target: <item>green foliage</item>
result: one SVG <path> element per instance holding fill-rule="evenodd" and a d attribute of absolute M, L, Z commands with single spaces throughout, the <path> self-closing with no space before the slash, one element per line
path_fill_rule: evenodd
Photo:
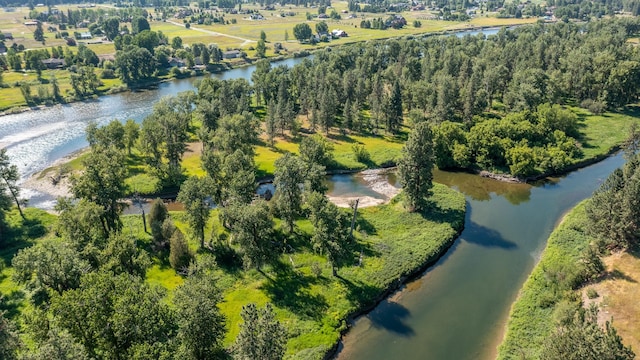
<path fill-rule="evenodd" d="M 175 230 L 170 238 L 170 249 L 169 260 L 171 267 L 177 271 L 183 272 L 189 265 L 192 259 L 193 259 L 193 255 L 189 248 L 184 236 L 180 230 Z"/>
<path fill-rule="evenodd" d="M 636 155 L 628 160 L 623 169 L 617 169 L 612 173 L 594 194 L 592 200 L 587 208 L 587 215 L 590 221 L 588 229 L 592 235 L 600 238 L 603 243 L 609 247 L 625 247 L 637 243 L 640 238 L 640 155 Z"/>
<path fill-rule="evenodd" d="M 209 218 L 210 214 L 210 204 L 208 200 L 213 189 L 213 184 L 210 178 L 206 177 L 201 178 L 195 177 L 189 177 L 182 185 L 178 194 L 177 200 L 184 204 L 187 218 L 190 226 L 195 238 L 199 240 L 201 249 L 204 245 L 205 236 L 204 229 Z"/>
<path fill-rule="evenodd" d="M 336 268 L 340 260 L 344 258 L 349 240 L 350 218 L 345 212 L 340 211 L 336 205 L 330 202 L 326 196 L 316 192 L 307 195 L 306 204 L 310 212 L 309 218 L 314 227 L 314 231 L 311 242 L 315 251 L 326 256 L 328 261 L 331 265 L 334 276 L 336 275 Z"/>
<path fill-rule="evenodd" d="M 434 155 L 433 134 L 428 123 L 419 123 L 415 127 L 408 139 L 403 150 L 402 156 L 398 161 L 398 173 L 400 181 L 403 187 L 407 206 L 411 211 L 417 211 L 424 210 L 427 205 L 427 198 L 431 193 L 433 175 L 432 171 L 434 164 Z"/>
<path fill-rule="evenodd" d="M 565 216 L 564 220 L 551 235 L 540 261 L 524 284 L 519 297 L 512 307 L 504 342 L 500 345 L 498 359 L 507 359 L 524 357 L 531 358 L 540 358 L 546 352 L 548 358 L 563 359 L 568 357 L 556 357 L 546 348 L 545 342 L 562 337 L 563 327 L 572 323 L 576 309 L 580 307 L 579 296 L 573 291 L 587 281 L 599 275 L 603 269 L 602 263 L 592 243 L 593 239 L 585 233 L 590 221 L 585 211 L 590 205 L 588 201 L 580 204 Z M 561 328 L 553 336 L 556 325 Z M 575 352 L 576 357 L 583 353 Z M 593 328 L 589 331 L 601 331 Z M 563 343 L 559 341 L 556 345 Z"/>
<path fill-rule="evenodd" d="M 80 255 L 72 246 L 64 242 L 51 240 L 38 243 L 31 247 L 19 251 L 17 255 L 13 258 L 12 265 L 15 270 L 13 280 L 24 285 L 31 292 L 33 301 L 37 303 L 47 301 L 49 296 L 48 291 L 52 290 L 60 294 L 67 290 L 74 289 L 80 285 L 81 276 L 91 271 L 91 265 L 85 260 Z"/>
<path fill-rule="evenodd" d="M 5 312 L 0 310 L 0 358 L 8 360 L 14 360 L 19 358 L 17 354 L 21 344 L 19 337 L 14 325 L 4 316 Z"/>
<path fill-rule="evenodd" d="M 102 208 L 101 223 L 106 232 L 111 232 L 119 230 L 122 226 L 119 216 L 123 206 L 121 200 L 125 196 L 126 188 L 124 181 L 126 177 L 126 168 L 123 166 L 124 162 L 124 155 L 118 150 L 112 147 L 106 148 L 98 148 L 92 149 L 83 161 L 84 171 L 81 176 L 72 176 L 71 181 L 71 191 L 76 198 L 85 199 L 98 205 Z"/>
<path fill-rule="evenodd" d="M 12 201 L 16 204 L 21 216 L 24 218 L 21 207 L 23 201 L 19 199 L 19 188 L 17 184 L 19 177 L 17 166 L 11 164 L 5 148 L 1 148 L 0 151 L 0 236 L 2 235 L 5 224 L 4 225 L 5 212 L 11 208 Z"/>
<path fill-rule="evenodd" d="M 599 325 L 597 316 L 598 312 L 597 305 L 593 304 L 589 309 L 580 309 L 575 315 L 571 321 L 557 328 L 555 332 L 547 339 L 540 357 L 543 360 L 565 359 L 570 360 L 595 360 L 606 359 L 627 360 L 635 359 L 635 355 L 630 347 L 625 347 L 622 342 L 621 338 L 608 320 L 603 330 Z"/>
<path fill-rule="evenodd" d="M 240 331 L 234 345 L 234 355 L 239 360 L 250 360 L 254 359 L 273 360 L 278 360 L 283 358 L 286 348 L 287 334 L 285 328 L 276 320 L 272 305 L 268 302 L 263 309 L 258 310 L 255 303 L 250 303 L 242 307 L 241 317 L 243 322 L 240 326 Z"/>
<path fill-rule="evenodd" d="M 301 142 L 299 148 L 299 155 L 302 160 L 308 164 L 315 164 L 326 167 L 330 166 L 333 161 L 333 157 L 332 152 L 334 148 L 332 144 L 323 136 L 316 134 L 316 135 L 305 137 Z"/>
<path fill-rule="evenodd" d="M 175 334 L 176 329 L 168 305 L 163 302 L 164 292 L 156 288 L 151 288 L 139 278 L 128 274 L 90 273 L 84 276 L 78 289 L 70 290 L 52 299 L 51 310 L 57 325 L 66 330 L 87 349 L 91 358 L 99 357 L 110 358 L 131 357 L 140 350 L 139 346 L 150 346 L 159 349 L 166 348 L 168 342 Z"/>
<path fill-rule="evenodd" d="M 302 24 L 296 24 L 293 29 L 293 33 L 295 38 L 300 42 L 304 42 L 308 41 L 311 37 L 312 36 L 312 32 L 311 28 L 308 24 L 304 23 L 300 23 Z"/>
<path fill-rule="evenodd" d="M 162 199 L 156 198 L 151 204 L 149 211 L 148 218 L 148 223 L 151 229 L 151 232 L 155 245 L 160 248 L 164 247 L 165 242 L 170 239 L 164 237 L 163 230 L 163 224 L 168 217 L 168 211 Z"/>
<path fill-rule="evenodd" d="M 299 158 L 288 153 L 277 159 L 275 163 L 274 185 L 278 190 L 274 199 L 279 214 L 289 228 L 289 232 L 293 232 L 294 225 L 294 221 L 300 214 L 302 203 L 302 190 L 299 185 L 304 183 L 304 177 L 305 163 Z"/>
<path fill-rule="evenodd" d="M 178 337 L 180 344 L 178 352 L 180 358 L 200 360 L 209 359 L 223 359 L 222 342 L 225 331 L 225 319 L 217 305 L 222 300 L 221 291 L 216 285 L 216 279 L 200 270 L 191 273 L 185 282 L 176 289 L 173 301 L 176 307 L 176 315 L 178 326 Z"/>
<path fill-rule="evenodd" d="M 230 230 L 232 241 L 239 245 L 242 251 L 245 267 L 250 268 L 254 267 L 259 269 L 265 264 L 270 262 L 276 258 L 277 252 L 274 242 L 274 222 L 267 205 L 265 201 L 259 201 L 251 205 L 233 204 L 223 210 L 222 216 Z"/>
<path fill-rule="evenodd" d="M 589 288 L 586 293 L 588 298 L 590 299 L 594 299 L 599 297 L 599 295 L 597 291 L 593 288 Z"/>
<path fill-rule="evenodd" d="M 365 164 L 367 164 L 371 162 L 371 156 L 370 154 L 364 146 L 360 144 L 355 144 L 352 146 L 352 150 L 355 160 L 358 162 Z"/>

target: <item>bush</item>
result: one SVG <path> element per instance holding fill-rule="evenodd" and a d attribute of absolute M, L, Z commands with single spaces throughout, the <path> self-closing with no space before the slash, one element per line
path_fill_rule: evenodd
<path fill-rule="evenodd" d="M 193 256 L 183 235 L 181 231 L 176 230 L 171 237 L 170 244 L 170 251 L 169 260 L 171 265 L 174 270 L 180 271 L 188 267 L 190 263 Z"/>
<path fill-rule="evenodd" d="M 101 78 L 104 79 L 114 79 L 116 78 L 115 71 L 112 69 L 104 69 L 101 75 Z"/>
<path fill-rule="evenodd" d="M 371 156 L 370 154 L 363 145 L 357 144 L 352 145 L 352 150 L 356 161 L 366 164 L 371 162 Z"/>
<path fill-rule="evenodd" d="M 588 110 L 592 113 L 598 115 L 598 114 L 602 114 L 606 109 L 606 104 L 602 101 L 598 101 L 590 99 L 586 99 L 581 102 L 580 107 L 584 108 Z"/>
<path fill-rule="evenodd" d="M 589 288 L 586 293 L 588 298 L 590 299 L 594 299 L 600 296 L 594 288 Z"/>

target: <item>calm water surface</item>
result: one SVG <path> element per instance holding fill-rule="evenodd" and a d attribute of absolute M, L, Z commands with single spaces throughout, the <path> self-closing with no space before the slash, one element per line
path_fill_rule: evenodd
<path fill-rule="evenodd" d="M 618 155 L 559 179 L 554 179 L 535 185 L 509 184 L 462 173 L 435 172 L 435 179 L 464 193 L 467 200 L 467 212 L 464 231 L 445 256 L 424 274 L 375 308 L 371 313 L 358 319 L 345 338 L 338 360 L 365 359 L 433 359 L 470 360 L 495 358 L 495 350 L 501 339 L 509 309 L 524 281 L 532 269 L 545 245 L 547 237 L 564 213 L 589 196 L 612 171 L 623 164 L 623 157 Z"/>

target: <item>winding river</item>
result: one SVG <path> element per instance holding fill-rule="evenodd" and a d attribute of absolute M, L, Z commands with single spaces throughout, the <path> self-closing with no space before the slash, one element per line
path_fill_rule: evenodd
<path fill-rule="evenodd" d="M 337 359 L 489 359 L 495 357 L 495 350 L 501 338 L 509 308 L 544 247 L 547 237 L 565 212 L 587 196 L 616 168 L 623 164 L 623 158 L 618 155 L 565 176 L 531 185 L 503 183 L 464 173 L 435 172 L 435 179 L 464 193 L 467 199 L 467 213 L 464 232 L 447 253 L 433 267 L 378 306 L 367 315 L 357 319 L 341 345 Z M 140 121 L 151 112 L 153 104 L 162 97 L 193 89 L 196 77 L 159 84 L 157 89 L 105 96 L 93 101 L 54 106 L 41 110 L 0 117 L 0 147 L 6 147 L 12 162 L 17 165 L 24 178 L 50 166 L 53 162 L 86 146 L 84 128 L 90 120 L 104 125 L 113 119 Z M 378 196 L 360 176 L 340 176 L 331 179 L 331 192 L 337 196 Z M 224 79 L 243 77 L 249 79 L 254 67 L 246 67 L 232 70 L 215 76 Z M 50 198 L 26 191 L 32 206 L 50 207 Z M 288 59 L 279 63 L 292 66 L 302 59 Z M 393 175 L 389 175 L 390 184 L 396 184 Z M 484 30 L 488 36 L 498 30 Z M 455 34 L 472 35 L 472 31 Z"/>

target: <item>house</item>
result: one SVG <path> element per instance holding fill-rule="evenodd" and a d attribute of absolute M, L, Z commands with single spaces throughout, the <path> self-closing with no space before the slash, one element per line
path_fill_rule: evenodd
<path fill-rule="evenodd" d="M 333 38 L 343 37 L 347 37 L 348 35 L 345 31 L 337 29 L 333 29 L 335 30 L 332 30 L 331 34 Z"/>
<path fill-rule="evenodd" d="M 168 63 L 170 67 L 179 67 L 177 68 L 185 67 L 185 62 L 181 59 L 173 57 L 170 57 Z"/>
<path fill-rule="evenodd" d="M 91 32 L 81 32 L 80 35 L 79 39 L 81 40 L 92 39 L 92 35 Z"/>
<path fill-rule="evenodd" d="M 44 65 L 49 69 L 58 69 L 64 67 L 65 63 L 64 59 L 52 58 L 47 59 L 41 60 Z"/>
<path fill-rule="evenodd" d="M 226 59 L 232 59 L 241 57 L 241 51 L 237 50 L 229 50 L 231 51 L 227 51 L 223 52 L 223 58 Z"/>
<path fill-rule="evenodd" d="M 250 16 L 250 20 L 265 20 L 264 16 L 260 14 L 251 14 Z"/>
<path fill-rule="evenodd" d="M 82 21 L 77 23 L 76 26 L 78 28 L 87 28 L 90 24 L 90 22 L 86 20 L 84 20 Z"/>
<path fill-rule="evenodd" d="M 317 18 L 320 19 L 328 19 L 329 17 L 328 15 L 324 14 L 319 14 Z"/>
<path fill-rule="evenodd" d="M 34 20 L 30 21 L 24 22 L 24 25 L 29 26 L 36 26 L 40 23 L 39 22 L 38 20 Z"/>

